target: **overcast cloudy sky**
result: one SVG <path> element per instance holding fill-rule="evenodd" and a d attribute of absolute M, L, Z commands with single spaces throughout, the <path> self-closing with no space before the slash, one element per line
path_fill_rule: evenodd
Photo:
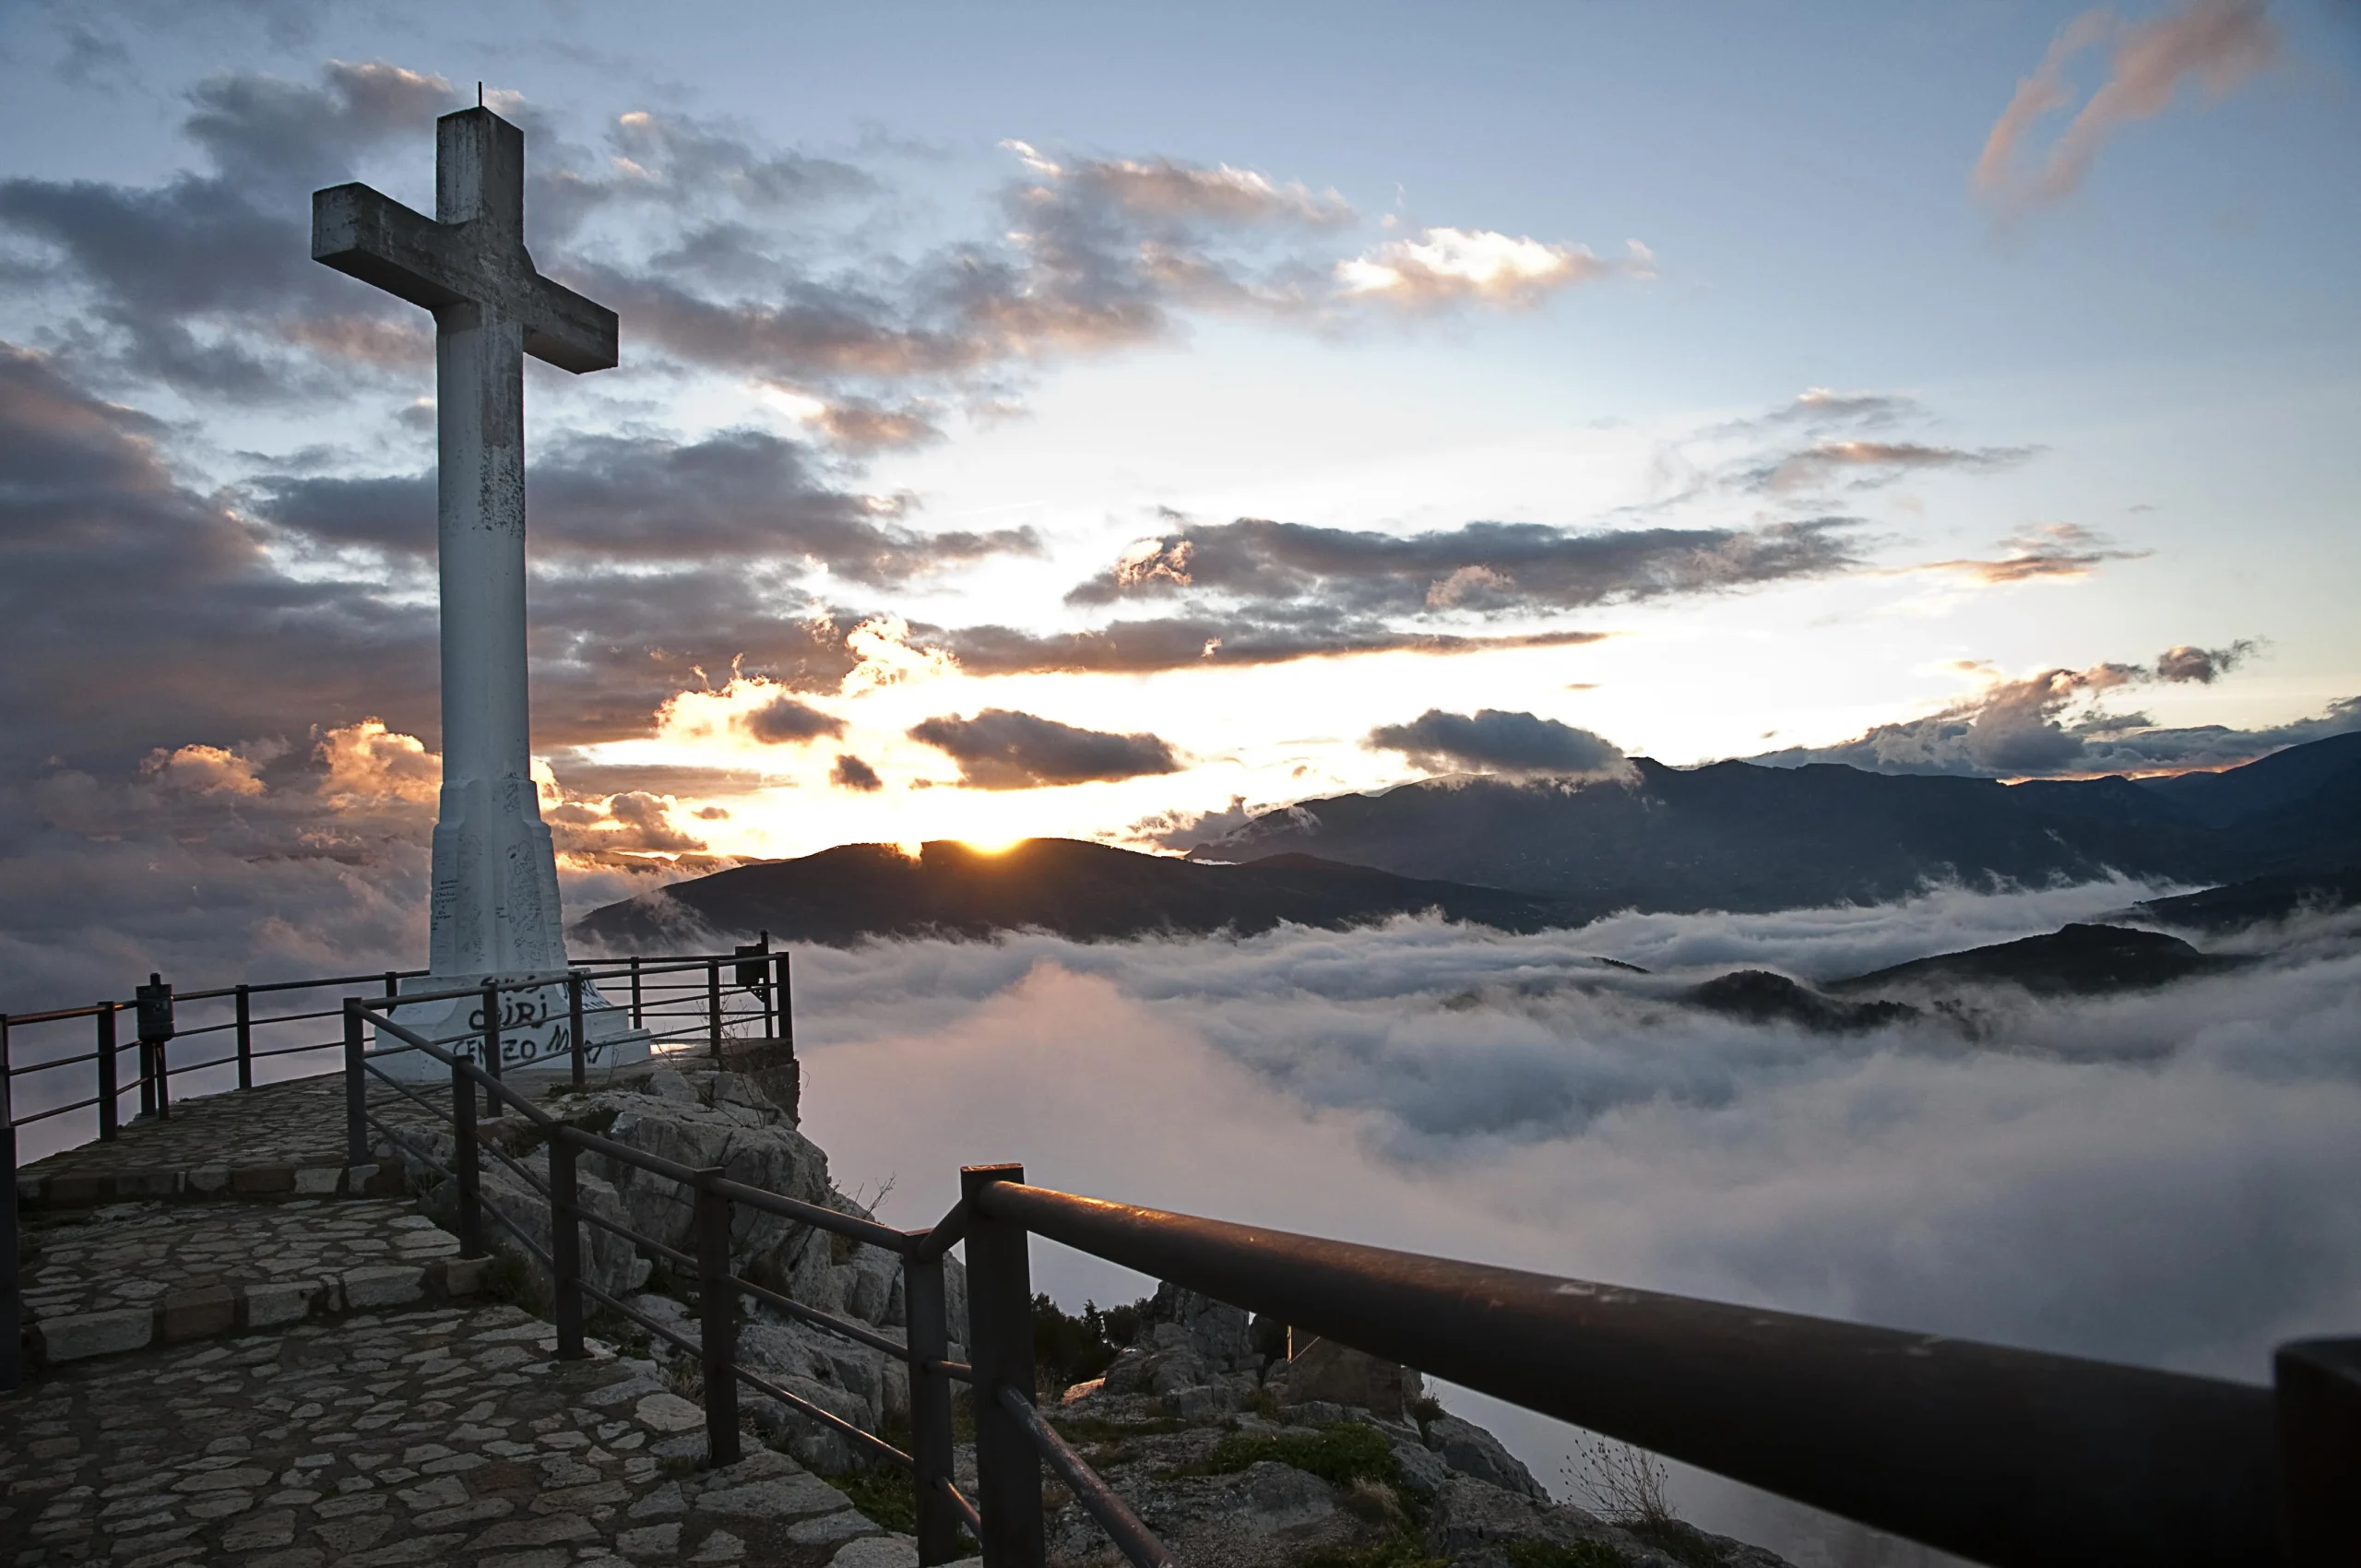
<path fill-rule="evenodd" d="M 485 95 L 528 133 L 528 237 L 540 267 L 622 313 L 623 368 L 587 377 L 529 370 L 535 739 L 577 901 L 641 857 L 801 853 L 846 839 L 1173 835 L 1201 814 L 1530 758 L 1806 756 L 2006 777 L 2220 764 L 2361 721 L 2355 540 L 2361 11 L 2323 0 L 1919 6 L 683 6 L 252 4 L 13 5 L 0 16 L 0 575 L 8 650 L 0 687 L 0 839 L 10 891 L 65 925 L 154 880 L 231 900 L 266 859 L 338 886 L 407 887 L 436 778 L 431 327 L 425 315 L 307 259 L 309 193 L 352 177 L 431 208 L 433 116 Z"/>

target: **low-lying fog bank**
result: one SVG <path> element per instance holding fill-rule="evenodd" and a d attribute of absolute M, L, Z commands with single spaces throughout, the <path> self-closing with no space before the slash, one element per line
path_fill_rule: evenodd
<path fill-rule="evenodd" d="M 959 1163 L 1022 1158 L 1034 1180 L 1089 1194 L 1582 1277 L 2258 1381 L 2275 1341 L 2361 1324 L 2361 943 L 2348 916 L 2213 946 L 2277 955 L 2251 967 L 2151 992 L 2064 1001 L 1990 998 L 1973 1031 L 1934 1016 L 1840 1036 L 1746 1023 L 1682 1005 L 1683 988 L 1735 967 L 1773 968 L 1814 981 L 2104 917 L 2162 889 L 2116 883 L 2002 897 L 1942 891 L 1891 907 L 1748 916 L 1619 917 L 1576 932 L 1515 936 L 1412 921 L 1365 931 L 1085 945 L 1032 935 L 991 944 L 914 942 L 799 953 L 797 1005 L 810 1130 L 849 1183 L 895 1182 L 885 1217 L 919 1224 L 950 1205 Z M 1803 1516 L 1683 1477 L 1685 1498 L 1703 1521 L 1809 1561 L 1869 1561 Z M 1036 1279 L 1068 1303 L 1137 1295 L 1140 1283 L 1094 1261 L 1044 1248 Z M 1542 1478 L 1557 1478 L 1571 1437 L 1562 1427 L 1485 1412 Z"/>

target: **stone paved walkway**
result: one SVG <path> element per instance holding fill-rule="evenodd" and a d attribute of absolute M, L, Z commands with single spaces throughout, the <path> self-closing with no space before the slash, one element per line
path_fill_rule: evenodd
<path fill-rule="evenodd" d="M 842 1492 L 766 1449 L 723 1471 L 705 1470 L 702 1411 L 664 1386 L 652 1363 L 613 1358 L 554 1362 L 549 1327 L 512 1306 L 485 1304 L 363 1316 L 223 1343 L 161 1348 L 56 1370 L 0 1403 L 0 1561 L 29 1568 L 76 1562 L 148 1568 L 187 1562 L 245 1568 L 366 1568 L 446 1562 L 479 1568 L 564 1568 L 570 1564 L 771 1562 L 792 1568 L 914 1568 L 915 1550 L 852 1510 Z"/>
<path fill-rule="evenodd" d="M 403 1305 L 476 1290 L 484 1261 L 458 1262 L 457 1240 L 404 1201 L 299 1198 L 278 1203 L 132 1204 L 27 1215 L 22 1233 L 24 1302 L 39 1360 L 51 1364 L 164 1343 L 287 1325 L 311 1315 Z"/>
<path fill-rule="evenodd" d="M 21 1169 L 19 1175 L 20 1200 L 28 1206 L 83 1206 L 122 1198 L 337 1193 L 346 1189 L 342 1075 L 329 1075 L 176 1102 L 166 1120 L 146 1119 L 125 1125 L 114 1141 L 90 1143 L 44 1158 Z"/>
<path fill-rule="evenodd" d="M 18 1173 L 20 1202 L 27 1207 L 86 1207 L 113 1201 L 171 1198 L 357 1194 L 373 1190 L 374 1164 L 347 1168 L 344 1078 L 338 1072 L 173 1103 L 169 1119 L 143 1119 L 125 1125 L 116 1140 L 85 1144 L 27 1165 Z M 374 1080 L 369 1099 L 373 1113 L 398 1128 L 436 1125 L 427 1110 Z M 521 1092 L 539 1097 L 571 1080 L 565 1070 L 535 1070 L 510 1075 Z M 591 1084 L 649 1070 L 644 1065 L 589 1074 Z M 449 1097 L 447 1087 L 409 1085 L 444 1103 Z"/>

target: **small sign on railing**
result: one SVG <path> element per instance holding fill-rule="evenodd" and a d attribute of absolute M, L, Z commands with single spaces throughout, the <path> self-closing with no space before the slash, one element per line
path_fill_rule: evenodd
<path fill-rule="evenodd" d="M 162 980 L 160 974 L 151 971 L 149 982 L 135 987 L 137 1039 L 144 1045 L 155 1045 L 170 1040 L 174 1036 L 174 1004 L 172 984 Z"/>

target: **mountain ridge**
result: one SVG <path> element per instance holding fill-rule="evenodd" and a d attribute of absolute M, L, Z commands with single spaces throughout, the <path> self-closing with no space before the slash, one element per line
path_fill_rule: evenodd
<path fill-rule="evenodd" d="M 617 946 L 678 942 L 693 929 L 836 944 L 885 936 L 980 936 L 1028 928 L 1087 941 L 1227 931 L 1248 935 L 1285 923 L 1335 929 L 1419 912 L 1516 932 L 1578 926 L 1618 910 L 1742 912 L 1892 901 L 1934 884 L 2033 886 L 2119 875 L 2209 885 L 2262 877 L 2308 877 L 2361 862 L 2361 732 L 2299 746 L 2197 783 L 2117 778 L 2016 784 L 1935 776 L 1876 774 L 1833 763 L 1783 769 L 1734 761 L 1681 770 L 1642 757 L 1624 781 L 1514 783 L 1484 777 L 1430 780 L 1278 808 L 1175 858 L 1078 840 L 1038 837 L 993 854 L 949 839 L 926 844 L 915 859 L 890 845 L 844 845 L 794 860 L 746 864 L 591 911 L 570 928 L 583 938 Z"/>

